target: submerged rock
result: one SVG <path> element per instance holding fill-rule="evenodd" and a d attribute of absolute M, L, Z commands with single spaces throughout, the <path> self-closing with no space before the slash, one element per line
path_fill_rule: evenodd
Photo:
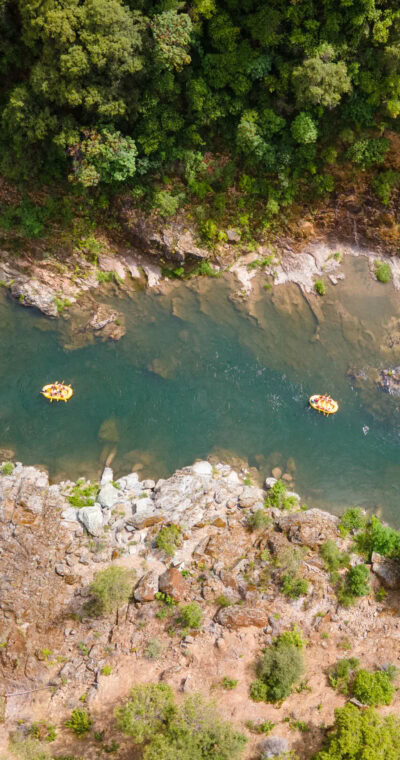
<path fill-rule="evenodd" d="M 388 369 L 384 369 L 379 372 L 379 376 L 377 384 L 383 390 L 394 396 L 400 396 L 400 366 Z"/>

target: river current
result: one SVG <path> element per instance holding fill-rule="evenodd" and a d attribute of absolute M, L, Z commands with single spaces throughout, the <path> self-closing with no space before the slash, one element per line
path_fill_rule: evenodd
<path fill-rule="evenodd" d="M 177 468 L 214 453 L 222 458 L 239 456 L 268 476 L 273 466 L 295 467 L 295 486 L 309 505 L 336 511 L 355 505 L 382 512 L 394 525 L 400 525 L 400 399 L 383 392 L 376 385 L 375 370 L 400 364 L 399 294 L 389 285 L 378 284 L 369 277 L 366 258 L 348 259 L 345 264 L 346 279 L 335 287 L 329 285 L 326 296 L 305 298 L 294 284 L 265 290 L 261 276 L 248 303 L 232 299 L 232 276 L 173 283 L 168 293 L 138 292 L 131 298 L 113 300 L 126 317 L 127 333 L 119 342 L 98 343 L 73 350 L 64 348 L 63 325 L 13 303 L 0 287 L 0 448 L 11 448 L 22 463 L 46 465 L 52 478 L 98 477 L 106 458 L 112 459 L 117 475 L 136 467 L 147 477 L 166 477 Z M 39 394 L 41 386 L 55 379 L 71 382 L 76 393 L 69 404 L 49 404 Z M 307 407 L 309 395 L 327 391 L 341 404 L 339 413 L 328 419 Z"/>

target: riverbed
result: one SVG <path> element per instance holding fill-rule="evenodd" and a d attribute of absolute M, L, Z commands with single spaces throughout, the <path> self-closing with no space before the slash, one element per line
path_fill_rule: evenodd
<path fill-rule="evenodd" d="M 11 301 L 5 289 L 0 289 L 0 448 L 12 448 L 18 461 L 46 466 L 53 479 L 88 477 L 97 478 L 106 460 L 111 461 L 117 476 L 133 468 L 150 477 L 165 477 L 178 468 L 208 456 L 243 458 L 265 476 L 276 466 L 293 471 L 295 486 L 309 505 L 337 511 L 355 504 L 382 513 L 395 524 L 400 526 L 400 399 L 379 390 L 374 379 L 374 369 L 400 365 L 399 296 L 391 284 L 383 285 L 369 277 L 367 258 L 347 258 L 342 269 L 347 277 L 336 286 L 328 285 L 326 296 L 303 295 L 295 284 L 265 288 L 265 278 L 260 274 L 249 299 L 241 300 L 234 296 L 233 275 L 172 283 L 165 292 L 138 291 L 130 299 L 106 295 L 126 317 L 127 333 L 119 342 L 97 343 L 73 350 L 64 347 L 65 337 L 62 320 L 50 320 Z M 55 379 L 71 383 L 76 393 L 69 404 L 49 404 L 39 393 L 41 386 Z M 307 400 L 312 393 L 329 393 L 340 403 L 340 411 L 328 419 L 310 409 Z"/>

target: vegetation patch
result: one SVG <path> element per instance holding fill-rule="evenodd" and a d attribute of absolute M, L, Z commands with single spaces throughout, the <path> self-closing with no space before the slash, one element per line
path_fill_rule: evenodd
<path fill-rule="evenodd" d="M 386 262 L 379 261 L 381 262 L 376 261 L 374 265 L 374 269 L 377 280 L 382 283 L 389 283 L 392 279 L 392 273 L 390 265 Z"/>
<path fill-rule="evenodd" d="M 361 710 L 352 704 L 348 702 L 345 707 L 335 710 L 335 721 L 327 735 L 324 748 L 315 755 L 314 760 L 371 760 L 394 760 L 399 756 L 400 744 L 400 718 L 395 715 L 381 715 L 372 708 Z"/>
<path fill-rule="evenodd" d="M 79 737 L 83 736 L 88 733 L 91 729 L 93 721 L 89 714 L 86 710 L 77 708 L 72 711 L 71 718 L 65 722 L 65 726 L 73 731 Z"/>
<path fill-rule="evenodd" d="M 1 474 L 7 476 L 11 475 L 14 470 L 15 466 L 12 462 L 4 462 L 1 468 Z"/>
<path fill-rule="evenodd" d="M 109 614 L 116 610 L 119 606 L 128 602 L 131 597 L 135 575 L 134 571 L 121 567 L 112 565 L 107 568 L 97 573 L 90 587 L 90 591 L 93 598 L 89 605 L 89 609 L 92 614 L 102 616 Z"/>
<path fill-rule="evenodd" d="M 253 700 L 275 703 L 283 700 L 289 696 L 295 683 L 300 679 L 304 672 L 305 666 L 303 651 L 304 642 L 300 633 L 295 629 L 281 634 L 264 652 L 256 666 L 257 680 L 252 683 L 250 689 L 250 695 Z"/>
<path fill-rule="evenodd" d="M 162 527 L 157 536 L 155 542 L 155 546 L 159 549 L 165 552 L 166 556 L 172 557 L 181 544 L 182 542 L 180 526 L 173 524 Z"/>
<path fill-rule="evenodd" d="M 195 695 L 187 697 L 181 705 L 175 705 L 172 689 L 168 684 L 161 684 L 136 685 L 131 691 L 129 700 L 115 711 L 118 727 L 123 733 L 131 738 L 134 744 L 142 747 L 142 760 L 175 760 L 179 758 L 186 760 L 234 760 L 241 757 L 247 738 L 228 723 L 221 720 L 213 703 L 207 703 L 202 697 Z"/>
<path fill-rule="evenodd" d="M 268 508 L 274 507 L 280 509 L 290 510 L 298 506 L 298 499 L 294 496 L 289 496 L 283 481 L 277 480 L 276 482 L 269 491 L 265 500 L 265 507 Z"/>
<path fill-rule="evenodd" d="M 359 660 L 355 658 L 339 660 L 330 670 L 328 676 L 330 685 L 338 691 L 346 695 L 351 695 L 357 699 L 363 704 L 373 706 L 390 705 L 393 700 L 396 691 L 393 682 L 397 675 L 397 670 L 394 666 L 390 665 L 384 670 L 380 670 L 373 672 L 360 668 Z"/>
<path fill-rule="evenodd" d="M 85 507 L 94 505 L 99 491 L 99 485 L 96 483 L 92 483 L 82 478 L 77 480 L 76 484 L 69 489 L 66 494 L 68 500 L 71 505 L 77 508 Z"/>

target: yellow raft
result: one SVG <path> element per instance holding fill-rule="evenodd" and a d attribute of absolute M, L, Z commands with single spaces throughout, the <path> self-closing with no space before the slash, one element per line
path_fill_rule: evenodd
<path fill-rule="evenodd" d="M 339 408 L 339 404 L 335 401 L 328 395 L 320 395 L 316 394 L 309 397 L 309 402 L 312 408 L 326 415 L 335 414 Z"/>
<path fill-rule="evenodd" d="M 73 390 L 71 386 L 66 384 L 55 381 L 54 383 L 45 385 L 41 390 L 41 394 L 46 398 L 52 402 L 53 400 L 58 401 L 63 401 L 67 402 L 73 395 Z"/>

